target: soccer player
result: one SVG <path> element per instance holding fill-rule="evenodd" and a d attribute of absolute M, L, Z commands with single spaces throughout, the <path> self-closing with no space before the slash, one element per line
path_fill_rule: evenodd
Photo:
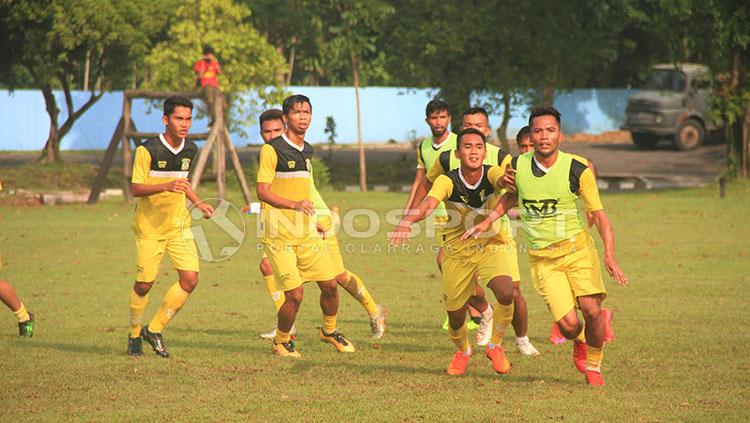
<path fill-rule="evenodd" d="M 503 197 L 517 196 L 517 203 L 521 205 L 521 217 L 524 227 L 534 286 L 546 302 L 561 333 L 568 339 L 574 340 L 573 355 L 576 368 L 583 373 L 588 384 L 601 387 L 606 384 L 601 375 L 601 364 L 604 350 L 605 322 L 601 308 L 606 292 L 601 275 L 599 258 L 594 243 L 579 216 L 577 198 L 582 198 L 586 211 L 594 214 L 594 220 L 604 244 L 606 271 L 621 285 L 626 285 L 628 280 L 614 256 L 614 235 L 610 222 L 599 198 L 596 181 L 584 158 L 563 152 L 558 149 L 562 136 L 559 112 L 552 107 L 540 107 L 532 110 L 529 120 L 534 151 L 523 154 L 513 160 L 503 179 L 504 185 L 518 192 L 512 196 L 506 193 Z M 502 200 L 486 220 L 469 229 L 461 238 L 470 238 L 489 228 L 492 221 L 505 213 L 509 201 Z M 576 307 L 581 309 L 585 325 L 579 319 Z"/>
<path fill-rule="evenodd" d="M 365 308 L 370 318 L 370 323 L 373 339 L 379 339 L 384 335 L 385 329 L 386 307 L 376 303 L 360 278 L 355 274 L 345 269 L 333 223 L 331 211 L 316 188 L 314 182 L 313 174 L 311 170 L 310 198 L 313 203 L 320 232 L 325 234 L 324 241 L 336 275 L 336 282 L 342 287 Z M 261 137 L 266 144 L 284 133 L 283 112 L 278 109 L 269 109 L 259 116 Z M 265 253 L 260 264 L 260 270 L 263 276 L 277 312 L 284 301 L 284 293 L 277 289 L 272 267 Z M 260 335 L 264 339 L 273 339 L 277 333 L 275 327 L 272 331 Z M 291 332 L 292 336 L 296 335 L 296 330 L 293 325 Z"/>
<path fill-rule="evenodd" d="M 162 121 L 166 130 L 156 138 L 148 140 L 136 148 L 131 185 L 133 196 L 139 198 L 132 226 L 135 233 L 137 256 L 137 268 L 136 281 L 130 294 L 130 306 L 131 328 L 128 340 L 127 353 L 132 356 L 142 355 L 141 338 L 149 343 L 156 354 L 165 358 L 170 356 L 163 339 L 162 332 L 165 327 L 186 302 L 198 283 L 199 262 L 197 250 L 190 226 L 190 214 L 186 206 L 186 198 L 208 218 L 214 213 L 213 207 L 200 201 L 192 189 L 188 177 L 190 168 L 198 150 L 194 142 L 185 139 L 192 124 L 192 101 L 180 96 L 171 96 L 164 101 Z M 170 287 L 164 297 L 162 305 L 148 325 L 141 327 L 142 319 L 148 303 L 148 294 L 155 280 L 165 253 L 169 254 L 180 279 Z"/>
<path fill-rule="evenodd" d="M 457 139 L 457 148 L 453 154 L 461 161 L 459 167 L 437 177 L 429 193 L 416 211 L 406 215 L 389 235 L 391 243 L 396 245 L 409 239 L 412 224 L 426 218 L 443 200 L 450 214 L 460 217 L 459 222 L 450 222 L 444 229 L 443 290 L 444 306 L 449 318 L 449 335 L 457 350 L 446 372 L 451 375 L 464 374 L 472 351 L 468 338 L 465 322 L 468 301 L 475 289 L 475 278 L 485 281 L 497 299 L 492 330 L 492 338 L 485 352 L 495 371 L 507 375 L 511 367 L 502 347 L 502 340 L 513 315 L 513 280 L 509 256 L 506 252 L 507 239 L 501 227 L 490 236 L 478 238 L 461 239 L 464 229 L 478 220 L 486 219 L 481 212 L 491 210 L 499 198 L 495 194 L 501 190 L 503 169 L 498 166 L 490 166 L 483 163 L 486 154 L 484 133 L 472 128 L 460 132 Z"/>
<path fill-rule="evenodd" d="M 323 324 L 319 334 L 320 340 L 332 344 L 339 352 L 355 352 L 355 347 L 337 330 L 336 323 L 339 299 L 333 267 L 323 239 L 318 235 L 314 218 L 315 207 L 310 198 L 313 147 L 303 139 L 311 121 L 312 106 L 308 97 L 298 94 L 287 97 L 283 103 L 283 118 L 286 128 L 284 133 L 262 146 L 260 150 L 257 180 L 257 196 L 262 203 L 260 237 L 278 283 L 279 290 L 284 292 L 284 302 L 278 310 L 277 330 L 272 345 L 272 353 L 282 356 L 300 358 L 300 353 L 296 349 L 290 333 L 303 298 L 304 281 L 316 281 L 321 291 L 320 304 L 323 314 Z"/>
<path fill-rule="evenodd" d="M 510 226 L 510 220 L 506 217 L 502 217 L 502 226 L 508 236 L 508 252 L 512 266 L 512 275 L 514 283 L 514 314 L 512 323 L 516 336 L 516 345 L 519 352 L 525 355 L 532 356 L 538 355 L 539 351 L 533 346 L 528 337 L 528 313 L 525 299 L 520 290 L 520 273 L 518 265 L 517 249 Z M 452 152 L 441 152 L 422 182 L 425 186 L 420 188 L 415 196 L 420 202 L 424 195 L 438 176 L 449 170 L 457 168 L 460 164 Z M 485 109 L 481 107 L 473 107 L 466 110 L 463 115 L 461 130 L 472 128 L 476 129 L 483 133 L 486 138 L 491 132 L 488 115 Z M 487 153 L 484 163 L 489 165 L 500 166 L 504 169 L 510 162 L 512 156 L 491 144 L 486 144 Z M 487 345 L 491 332 L 491 321 L 485 332 L 481 326 L 477 334 L 477 342 L 479 346 Z"/>
<path fill-rule="evenodd" d="M 19 336 L 26 337 L 33 337 L 34 321 L 34 316 L 32 313 L 28 312 L 25 306 L 18 297 L 11 284 L 5 280 L 0 279 L 0 299 L 15 315 L 18 322 L 19 332 Z"/>
<path fill-rule="evenodd" d="M 421 182 L 441 152 L 455 150 L 456 146 L 456 134 L 448 129 L 451 123 L 450 107 L 447 103 L 438 99 L 428 102 L 425 111 L 426 117 L 425 121 L 430 128 L 431 136 L 426 137 L 420 144 L 417 151 L 417 166 L 416 173 L 405 208 L 405 214 L 419 206 L 426 193 L 425 190 L 420 198 L 416 198 Z M 480 335 L 490 333 L 492 310 L 488 308 L 482 288 L 477 285 L 477 293 L 471 298 L 469 309 L 473 317 L 476 313 L 480 319 L 479 326 L 480 338 L 487 339 L 486 335 Z M 437 238 L 442 239 L 442 228 L 448 221 L 448 216 L 444 204 L 440 203 L 433 214 Z M 444 253 L 441 246 L 436 257 L 438 267 L 442 272 L 442 260 Z M 476 323 L 472 320 L 469 324 L 470 329 L 477 328 Z M 447 330 L 448 322 L 447 316 L 443 328 Z"/>
<path fill-rule="evenodd" d="M 519 149 L 520 155 L 534 150 L 530 135 L 530 129 L 528 125 L 520 129 L 516 137 L 516 141 Z M 615 335 L 611 322 L 613 317 L 612 310 L 602 307 L 602 311 L 605 322 L 605 342 L 613 342 Z M 552 328 L 548 339 L 554 345 L 559 345 L 565 342 L 566 338 L 560 332 L 557 324 L 553 322 Z M 588 228 L 594 225 L 594 217 L 592 212 L 586 212 Z M 521 215 L 514 209 L 507 214 L 513 219 L 518 219 Z M 596 174 L 593 162 L 588 161 L 588 166 L 595 178 Z"/>

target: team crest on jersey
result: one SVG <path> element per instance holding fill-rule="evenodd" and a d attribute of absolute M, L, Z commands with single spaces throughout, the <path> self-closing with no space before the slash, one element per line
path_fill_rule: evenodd
<path fill-rule="evenodd" d="M 296 166 L 296 162 L 294 161 L 288 161 L 287 164 L 289 168 L 290 169 L 294 169 Z"/>
<path fill-rule="evenodd" d="M 167 161 L 158 161 L 157 164 L 158 168 L 162 169 L 167 167 Z"/>
<path fill-rule="evenodd" d="M 190 166 L 191 159 L 189 158 L 183 158 L 181 161 L 181 169 L 182 171 L 186 171 L 189 170 Z"/>
<path fill-rule="evenodd" d="M 310 171 L 312 167 L 311 162 L 311 160 L 310 159 L 306 159 L 306 170 Z"/>

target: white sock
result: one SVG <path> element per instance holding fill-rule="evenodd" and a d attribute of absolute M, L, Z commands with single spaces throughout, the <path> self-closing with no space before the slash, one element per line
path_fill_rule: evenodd
<path fill-rule="evenodd" d="M 516 337 L 516 342 L 517 344 L 528 343 L 529 341 L 528 335 L 523 337 Z"/>
<path fill-rule="evenodd" d="M 491 305 L 488 304 L 488 306 L 486 310 L 482 312 L 481 313 L 482 318 L 487 319 L 485 320 L 493 318 L 493 315 L 494 311 Z"/>

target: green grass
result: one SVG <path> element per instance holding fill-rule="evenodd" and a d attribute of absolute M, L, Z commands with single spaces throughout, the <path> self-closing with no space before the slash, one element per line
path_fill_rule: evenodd
<path fill-rule="evenodd" d="M 1 311 L 0 409 L 3 420 L 86 421 L 157 420 L 328 421 L 332 420 L 387 421 L 506 421 L 529 420 L 602 421 L 747 421 L 750 417 L 747 383 L 750 365 L 746 350 L 749 344 L 750 226 L 750 183 L 731 183 L 727 199 L 719 200 L 717 186 L 693 190 L 603 195 L 616 230 L 618 258 L 632 281 L 626 289 L 610 282 L 608 303 L 615 311 L 616 340 L 606 350 L 604 368 L 609 387 L 591 390 L 571 365 L 570 345 L 552 346 L 545 340 L 551 323 L 548 312 L 529 282 L 527 260 L 521 256 L 522 288 L 529 305 L 531 338 L 542 354 L 534 359 L 520 356 L 506 339 L 513 370 L 509 376 L 496 376 L 478 348 L 465 377 L 449 377 L 443 374 L 454 349 L 441 325 L 440 282 L 428 241 L 420 237 L 411 245 L 412 253 L 386 253 L 383 227 L 376 237 L 359 240 L 341 235 L 347 267 L 361 276 L 378 302 L 389 305 L 388 335 L 376 343 L 369 341 L 369 326 L 363 309 L 342 290 L 339 325 L 359 350 L 344 356 L 316 339 L 316 327 L 321 323 L 316 288 L 310 285 L 298 321 L 301 360 L 281 359 L 270 355 L 269 344 L 256 337 L 274 324 L 273 309 L 258 270 L 259 253 L 254 235 L 248 236 L 239 252 L 228 261 L 202 264 L 201 285 L 164 334 L 173 357 L 165 361 L 149 353 L 135 360 L 124 355 L 128 321 L 127 301 L 134 274 L 135 251 L 129 226 L 133 207 L 111 198 L 95 206 L 0 208 L 0 248 L 4 263 L 1 276 L 11 282 L 38 319 L 33 339 L 18 339 L 13 314 Z M 403 204 L 404 195 L 330 193 L 326 200 L 344 211 L 359 207 L 373 208 L 381 215 Z M 152 293 L 147 317 L 152 315 L 175 276 L 167 260 Z M 255 224 L 255 217 L 246 218 L 249 228 Z M 355 225 L 363 230 L 364 222 L 357 218 Z"/>

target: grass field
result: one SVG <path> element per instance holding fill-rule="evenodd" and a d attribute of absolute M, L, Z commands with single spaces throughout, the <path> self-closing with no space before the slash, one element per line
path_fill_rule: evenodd
<path fill-rule="evenodd" d="M 439 324 L 443 323 L 439 280 L 428 240 L 417 238 L 410 253 L 386 251 L 384 225 L 376 236 L 360 240 L 341 235 L 347 267 L 362 277 L 379 303 L 387 304 L 390 312 L 386 337 L 374 344 L 369 338 L 369 325 L 363 309 L 342 290 L 338 326 L 358 346 L 356 354 L 342 355 L 317 340 L 316 327 L 321 323 L 316 288 L 310 285 L 298 321 L 301 361 L 271 356 L 268 343 L 256 337 L 274 325 L 273 308 L 258 271 L 257 239 L 250 234 L 237 254 L 222 263 L 202 263 L 201 283 L 187 305 L 164 333 L 173 358 L 162 360 L 149 352 L 137 360 L 124 355 L 128 323 L 128 293 L 133 282 L 135 253 L 130 225 L 133 207 L 112 198 L 96 206 L 31 207 L 0 208 L 0 252 L 4 261 L 0 276 L 11 281 L 37 318 L 34 338 L 18 339 L 13 314 L 0 311 L 0 415 L 3 421 L 241 420 L 246 421 L 505 421 L 528 420 L 603 421 L 747 421 L 750 417 L 748 391 L 750 331 L 750 240 L 750 183 L 738 182 L 729 186 L 728 198 L 720 201 L 717 186 L 695 190 L 603 195 L 616 230 L 618 258 L 632 281 L 627 289 L 610 282 L 607 304 L 615 310 L 616 339 L 606 350 L 604 371 L 609 387 L 589 389 L 571 363 L 570 345 L 552 346 L 546 340 L 550 324 L 549 313 L 529 283 L 527 259 L 521 255 L 523 290 L 529 305 L 531 338 L 542 355 L 527 359 L 516 352 L 511 339 L 505 339 L 513 369 L 509 376 L 496 376 L 478 348 L 465 378 L 444 375 L 454 348 Z M 404 195 L 330 193 L 326 199 L 342 209 L 369 208 L 381 215 L 404 204 Z M 175 276 L 167 261 L 152 292 L 147 318 L 152 315 Z M 246 218 L 251 228 L 256 218 Z"/>

